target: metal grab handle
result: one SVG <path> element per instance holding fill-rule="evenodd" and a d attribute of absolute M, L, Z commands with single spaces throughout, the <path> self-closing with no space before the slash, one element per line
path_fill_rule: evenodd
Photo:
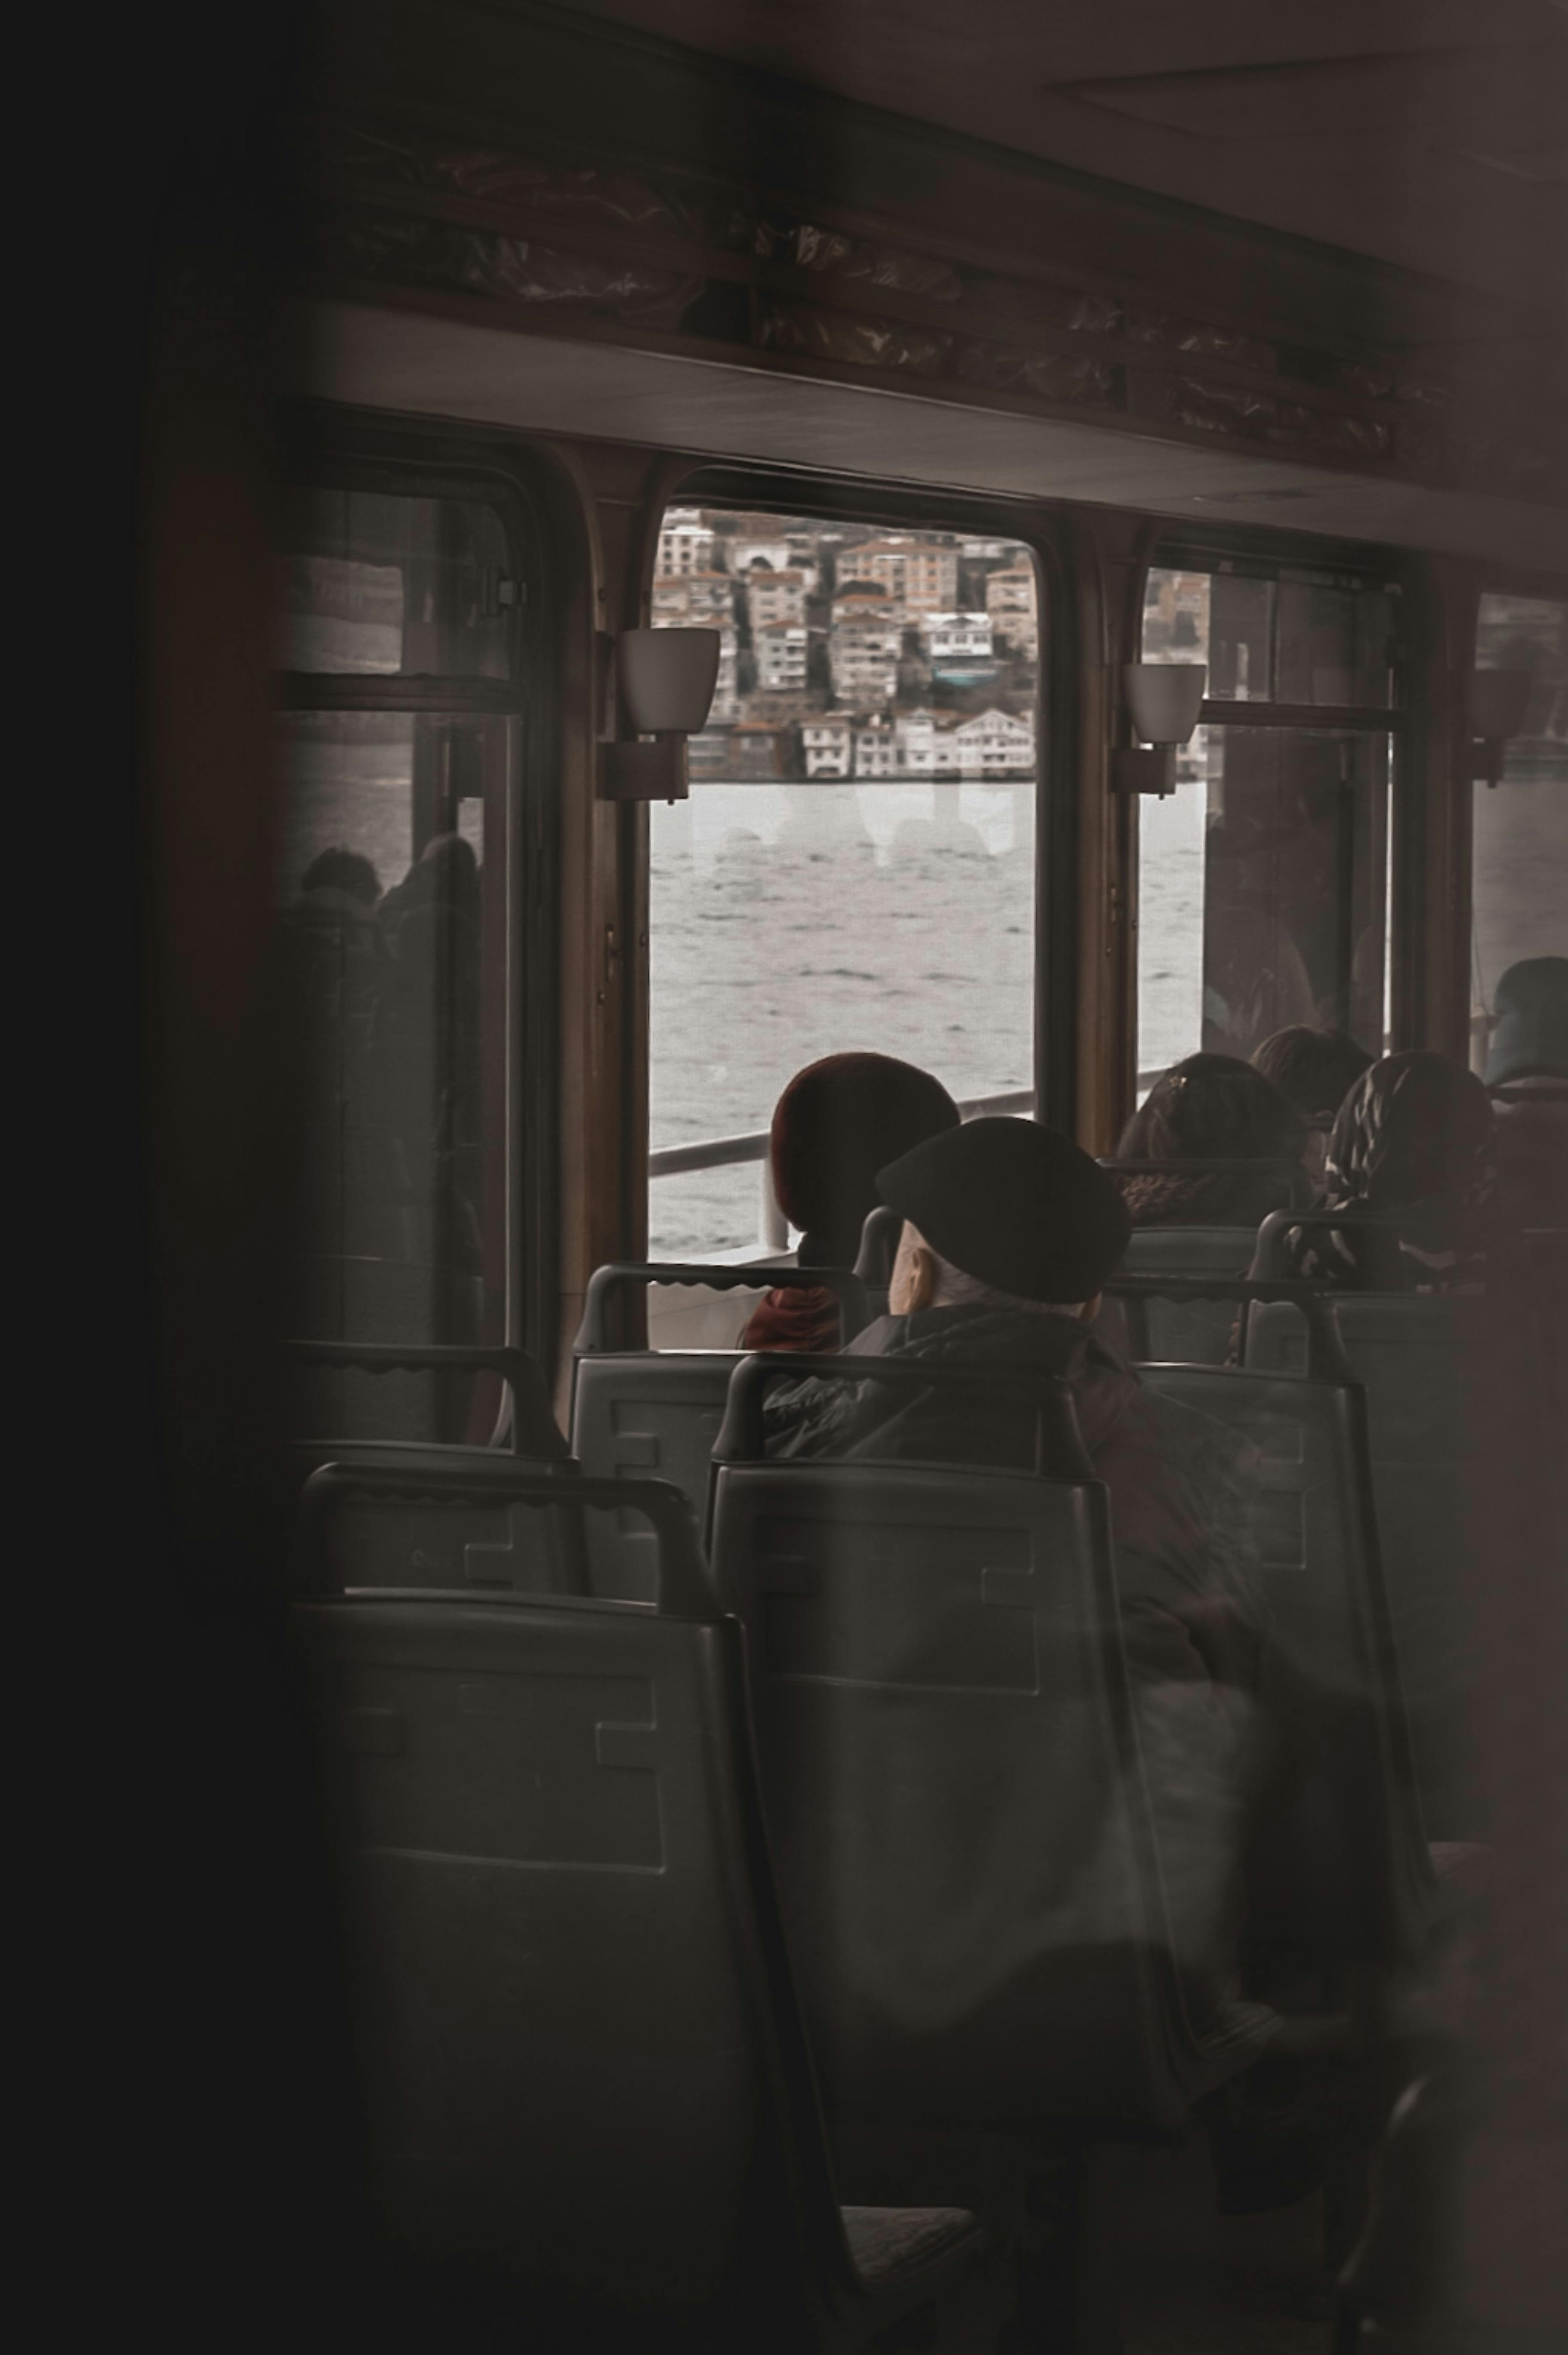
<path fill-rule="evenodd" d="M 1354 1385 L 1358 1380 L 1344 1350 L 1327 1295 L 1319 1288 L 1301 1280 L 1269 1280 L 1216 1275 L 1117 1273 L 1107 1278 L 1103 1288 L 1106 1296 L 1118 1299 L 1234 1300 L 1247 1309 L 1254 1303 L 1285 1303 L 1298 1308 L 1307 1326 L 1310 1378 Z M 1290 1212 L 1278 1215 L 1290 1223 Z"/>
<path fill-rule="evenodd" d="M 378 1375 L 390 1372 L 490 1371 L 501 1376 L 510 1392 L 513 1405 L 511 1455 L 524 1458 L 569 1460 L 569 1449 L 556 1422 L 540 1368 L 528 1353 L 515 1347 L 475 1345 L 417 1345 L 293 1340 L 283 1343 L 285 1355 L 300 1363 Z M 505 1423 L 504 1407 L 488 1445 L 497 1448 Z"/>
<path fill-rule="evenodd" d="M 771 1267 L 765 1263 L 746 1267 L 677 1263 L 614 1263 L 597 1268 L 589 1280 L 582 1319 L 572 1348 L 576 1356 L 602 1353 L 619 1346 L 609 1339 L 609 1303 L 620 1294 L 651 1284 L 708 1287 L 720 1290 L 755 1290 L 762 1276 L 764 1289 L 826 1289 L 840 1300 L 846 1323 L 858 1332 L 867 1320 L 868 1307 L 863 1285 L 851 1271 L 836 1268 Z"/>
<path fill-rule="evenodd" d="M 1275 1277 L 1273 1271 L 1283 1263 L 1284 1237 L 1293 1230 L 1309 1228 L 1317 1231 L 1362 1229 L 1399 1233 L 1403 1217 L 1397 1212 L 1372 1209 L 1363 1205 L 1352 1205 L 1336 1209 L 1317 1208 L 1301 1210 L 1286 1209 L 1270 1213 L 1259 1228 L 1254 1264 L 1262 1270 L 1265 1281 L 1286 1280 Z"/>
<path fill-rule="evenodd" d="M 1036 1474 L 1083 1483 L 1098 1479 L 1080 1435 L 1070 1389 L 1063 1379 L 1008 1362 L 938 1363 L 834 1354 L 758 1352 L 747 1355 L 731 1374 L 723 1422 L 713 1450 L 714 1463 L 756 1462 L 765 1460 L 764 1399 L 768 1385 L 783 1379 L 817 1377 L 872 1382 L 913 1393 L 944 1391 L 1027 1398 L 1035 1408 Z"/>
<path fill-rule="evenodd" d="M 581 1475 L 564 1465 L 560 1471 L 523 1473 L 497 1465 L 493 1471 L 341 1465 L 320 1466 L 304 1484 L 301 1497 L 302 1550 L 308 1565 L 315 1560 L 332 1506 L 347 1498 L 479 1506 L 514 1503 L 641 1512 L 653 1526 L 657 1541 L 659 1612 L 707 1618 L 720 1615 L 720 1606 L 712 1585 L 691 1506 L 682 1491 L 665 1481 Z"/>

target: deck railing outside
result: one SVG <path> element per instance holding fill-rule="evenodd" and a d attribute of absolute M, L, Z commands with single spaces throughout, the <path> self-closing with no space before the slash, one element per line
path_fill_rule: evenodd
<path fill-rule="evenodd" d="M 788 1225 L 774 1199 L 768 1158 L 769 1131 L 765 1130 L 653 1149 L 647 1158 L 650 1181 L 682 1173 L 750 1163 L 762 1165 L 762 1196 L 759 1244 L 765 1251 L 779 1252 L 789 1248 Z M 959 1101 L 959 1111 L 965 1120 L 986 1116 L 1026 1114 L 1034 1109 L 1035 1091 L 1027 1089 Z M 746 1246 L 741 1251 L 712 1253 L 715 1262 L 745 1259 L 758 1246 Z M 1158 1076 L 1157 1070 L 1137 1074 L 1140 1092 Z"/>

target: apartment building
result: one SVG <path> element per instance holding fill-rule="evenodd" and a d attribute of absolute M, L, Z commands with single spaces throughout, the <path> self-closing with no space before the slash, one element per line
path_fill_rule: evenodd
<path fill-rule="evenodd" d="M 805 625 L 780 621 L 766 624 L 752 634 L 759 687 L 765 693 L 804 688 L 806 683 L 808 634 Z"/>
<path fill-rule="evenodd" d="M 656 571 L 660 577 L 676 578 L 696 572 L 709 572 L 723 569 L 720 540 L 702 519 L 699 511 L 672 508 L 667 512 L 658 538 Z"/>
<path fill-rule="evenodd" d="M 801 624 L 805 623 L 807 589 L 804 574 L 797 569 L 774 570 L 755 564 L 742 576 L 750 622 L 753 634 L 778 623 Z"/>
<path fill-rule="evenodd" d="M 959 559 L 957 549 L 926 541 L 889 538 L 868 542 L 845 552 L 838 562 L 841 578 L 852 566 L 854 578 L 881 587 L 891 600 L 912 613 L 950 611 L 956 605 Z"/>

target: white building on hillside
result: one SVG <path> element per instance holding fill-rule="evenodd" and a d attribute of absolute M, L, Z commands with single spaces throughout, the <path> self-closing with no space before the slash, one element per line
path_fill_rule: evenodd
<path fill-rule="evenodd" d="M 913 777 L 956 773 L 956 754 L 954 742 L 956 715 L 947 712 L 934 712 L 923 707 L 895 718 L 900 773 Z"/>
<path fill-rule="evenodd" d="M 857 777 L 874 778 L 891 778 L 898 773 L 899 748 L 894 730 L 884 715 L 877 714 L 856 726 L 854 770 Z"/>
<path fill-rule="evenodd" d="M 848 778 L 852 772 L 854 751 L 852 716 L 847 713 L 829 712 L 805 721 L 801 727 L 801 741 L 806 778 Z"/>
<path fill-rule="evenodd" d="M 944 611 L 923 614 L 920 624 L 923 645 L 929 660 L 933 662 L 979 658 L 988 659 L 992 653 L 992 623 L 987 613 Z"/>
<path fill-rule="evenodd" d="M 764 692 L 778 692 L 805 687 L 806 682 L 808 634 L 805 625 L 776 621 L 753 633 L 753 645 L 756 655 L 758 685 Z"/>
<path fill-rule="evenodd" d="M 953 730 L 955 765 L 960 775 L 1019 776 L 1032 773 L 1035 764 L 1035 739 L 1032 717 L 1019 717 L 993 708 L 970 719 L 960 722 Z"/>
<path fill-rule="evenodd" d="M 706 572 L 721 569 L 720 543 L 697 510 L 667 509 L 659 533 L 656 570 L 659 576 L 676 578 L 696 571 Z"/>

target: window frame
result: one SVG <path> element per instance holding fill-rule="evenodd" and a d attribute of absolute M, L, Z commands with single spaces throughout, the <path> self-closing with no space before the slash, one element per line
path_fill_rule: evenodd
<path fill-rule="evenodd" d="M 696 460 L 661 480 L 647 527 L 639 586 L 643 614 L 650 613 L 659 527 L 665 510 L 675 506 L 733 506 L 765 514 L 848 521 L 898 530 L 929 529 L 1014 540 L 1028 549 L 1036 569 L 1040 634 L 1036 719 L 1032 1079 L 1036 1117 L 1072 1133 L 1076 1126 L 1079 924 L 1077 747 L 1079 686 L 1072 571 L 1067 508 L 942 490 L 911 490 L 845 477 Z M 648 1151 L 645 1115 L 639 1149 Z"/>
<path fill-rule="evenodd" d="M 1142 660 L 1142 619 L 1152 571 L 1178 570 L 1273 580 L 1284 573 L 1320 570 L 1346 582 L 1398 591 L 1402 623 L 1391 650 L 1388 705 L 1308 705 L 1204 697 L 1196 725 L 1207 728 L 1265 728 L 1283 733 L 1380 734 L 1388 737 L 1387 809 L 1384 833 L 1385 972 L 1388 975 L 1382 1020 L 1389 1046 L 1377 1042 L 1380 1054 L 1407 1043 L 1401 1036 L 1401 964 L 1410 947 L 1411 895 L 1401 873 L 1410 866 L 1410 810 L 1419 774 L 1415 741 L 1420 731 L 1409 692 L 1415 676 L 1412 637 L 1420 585 L 1412 579 L 1410 551 L 1371 544 L 1354 545 L 1270 531 L 1211 531 L 1200 527 L 1155 528 L 1136 581 L 1136 660 Z M 1131 979 L 1131 1028 L 1136 1043 L 1139 1014 L 1136 943 Z M 1136 872 L 1134 895 L 1141 900 L 1141 870 Z"/>
<path fill-rule="evenodd" d="M 549 783 L 559 728 L 549 685 L 559 667 L 551 626 L 549 548 L 538 486 L 515 442 L 322 403 L 300 403 L 287 416 L 282 477 L 288 488 L 472 501 L 496 514 L 504 535 L 509 573 L 522 587 L 507 619 L 508 678 L 494 680 L 443 674 L 369 674 L 272 670 L 272 700 L 277 711 L 371 711 L 471 717 L 501 722 L 507 730 L 506 918 L 502 943 L 504 1022 L 503 1344 L 552 1362 L 558 1317 L 559 1157 L 554 1120 L 540 1119 L 541 1109 L 560 1102 L 560 811 Z"/>
<path fill-rule="evenodd" d="M 1453 901 L 1459 936 L 1454 944 L 1455 962 L 1462 964 L 1467 1045 L 1473 1050 L 1475 945 L 1475 817 L 1477 779 L 1473 775 L 1473 741 L 1467 715 L 1457 733 L 1466 755 L 1456 785 L 1456 876 Z M 1476 567 L 1470 584 L 1460 634 L 1470 668 L 1477 667 L 1482 602 L 1488 596 L 1512 596 L 1568 607 L 1568 575 L 1522 570 L 1503 574 Z M 1455 684 L 1461 700 L 1467 692 L 1467 679 L 1462 676 Z M 1496 791 L 1505 791 L 1509 780 L 1499 779 Z"/>

